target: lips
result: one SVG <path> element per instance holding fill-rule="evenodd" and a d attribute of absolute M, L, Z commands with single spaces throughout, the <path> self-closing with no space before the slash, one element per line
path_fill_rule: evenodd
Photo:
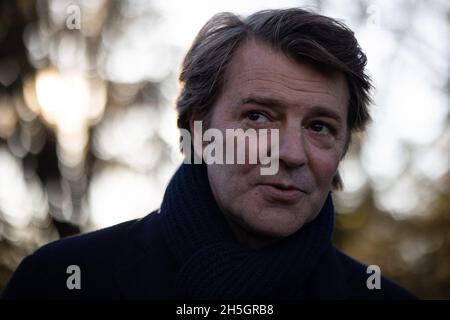
<path fill-rule="evenodd" d="M 280 183 L 265 183 L 259 185 L 263 192 L 269 199 L 273 201 L 290 202 L 295 202 L 301 198 L 305 193 L 305 192 L 298 188 L 294 186 Z"/>

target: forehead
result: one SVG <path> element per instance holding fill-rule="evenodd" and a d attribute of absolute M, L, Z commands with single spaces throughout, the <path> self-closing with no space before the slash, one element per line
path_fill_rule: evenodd
<path fill-rule="evenodd" d="M 318 105 L 332 108 L 343 113 L 347 112 L 349 97 L 347 83 L 344 76 L 341 72 L 326 72 L 310 64 L 298 62 L 284 54 L 259 41 L 248 39 L 238 48 L 233 57 L 226 73 L 222 94 L 229 99 L 241 99 L 248 95 L 257 95 L 280 100 L 288 105 L 310 107 Z"/>

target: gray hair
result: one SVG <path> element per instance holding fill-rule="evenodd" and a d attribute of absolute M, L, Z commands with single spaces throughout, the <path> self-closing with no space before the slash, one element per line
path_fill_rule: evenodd
<path fill-rule="evenodd" d="M 349 88 L 349 109 L 347 123 L 349 129 L 346 150 L 351 139 L 351 133 L 363 130 L 370 120 L 368 108 L 371 101 L 370 92 L 372 87 L 370 78 L 366 73 L 365 68 L 367 60 L 351 30 L 340 21 L 299 8 L 290 9 L 265 10 L 254 13 L 245 19 L 231 13 L 219 13 L 212 17 L 198 33 L 182 64 L 182 69 L 179 78 L 182 88 L 176 103 L 178 114 L 178 127 L 189 130 L 189 119 L 193 115 L 207 122 L 210 112 L 222 89 L 227 68 L 236 50 L 244 39 L 254 38 L 267 44 L 274 48 L 283 52 L 295 60 L 301 62 L 307 62 L 326 70 L 343 72 Z M 333 180 L 333 186 L 340 189 L 343 185 L 338 173 Z"/>

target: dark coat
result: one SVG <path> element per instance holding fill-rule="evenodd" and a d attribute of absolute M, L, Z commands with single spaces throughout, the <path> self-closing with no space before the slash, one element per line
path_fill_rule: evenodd
<path fill-rule="evenodd" d="M 45 245 L 34 253 L 24 259 L 9 282 L 3 294 L 3 299 L 29 298 L 86 299 L 104 298 L 121 299 L 175 299 L 175 279 L 179 267 L 166 244 L 162 232 L 159 214 L 153 213 L 142 219 L 126 222 L 115 226 L 79 236 L 68 238 Z M 371 275 L 366 273 L 366 267 L 331 246 L 321 259 L 307 283 L 308 296 L 312 298 L 328 299 L 408 299 L 415 298 L 412 294 L 382 276 L 381 289 L 369 290 L 366 285 L 367 278 Z M 78 265 L 81 271 L 81 289 L 67 289 L 66 282 L 68 276 L 67 267 L 71 265 Z"/>

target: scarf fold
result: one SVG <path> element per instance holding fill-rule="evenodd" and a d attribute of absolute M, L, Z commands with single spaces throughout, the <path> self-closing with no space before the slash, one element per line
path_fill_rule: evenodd
<path fill-rule="evenodd" d="M 245 247 L 238 242 L 218 206 L 212 194 L 207 176 L 206 165 L 182 164 L 170 181 L 165 193 L 160 211 L 160 215 L 166 241 L 181 267 L 177 275 L 176 282 L 177 297 L 186 299 L 279 299 L 300 298 L 305 295 L 305 281 L 323 253 L 331 244 L 331 238 L 334 226 L 334 210 L 330 194 L 316 219 L 301 228 L 294 234 L 261 249 L 253 249 Z"/>

